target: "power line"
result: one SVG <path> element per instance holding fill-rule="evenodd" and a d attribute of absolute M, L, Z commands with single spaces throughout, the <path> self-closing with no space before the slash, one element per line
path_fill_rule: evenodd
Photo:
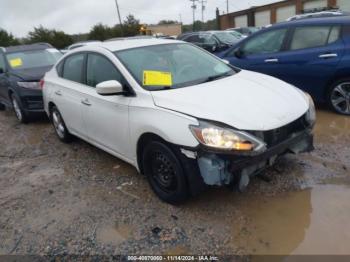
<path fill-rule="evenodd" d="M 191 7 L 193 10 L 193 31 L 195 31 L 195 11 L 197 7 L 195 3 L 195 2 L 199 0 L 189 0 L 192 2 L 192 6 Z"/>
<path fill-rule="evenodd" d="M 204 12 L 206 8 L 205 4 L 208 2 L 205 0 L 199 0 L 199 1 L 201 5 L 201 9 L 202 19 L 203 24 L 204 22 Z"/>
<path fill-rule="evenodd" d="M 123 36 L 123 27 L 121 19 L 120 10 L 119 9 L 118 0 L 115 0 L 115 2 L 116 6 L 119 19 L 120 26 L 121 32 L 121 36 Z"/>

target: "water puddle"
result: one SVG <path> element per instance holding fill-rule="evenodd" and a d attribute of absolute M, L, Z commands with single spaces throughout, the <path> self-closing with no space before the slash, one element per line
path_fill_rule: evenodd
<path fill-rule="evenodd" d="M 240 232 L 234 234 L 234 239 L 235 245 L 240 247 L 246 254 L 280 255 L 299 254 L 335 254 L 339 255 L 350 254 L 350 191 L 348 186 L 333 184 L 335 185 L 319 185 L 314 188 L 298 192 L 289 193 L 276 197 L 268 197 L 245 199 L 244 204 L 241 208 L 243 213 L 247 219 L 246 225 L 241 228 Z M 237 230 L 240 225 L 235 225 L 233 231 Z"/>
<path fill-rule="evenodd" d="M 344 138 L 350 139 L 350 117 L 345 116 L 334 113 L 328 110 L 317 110 L 317 123 L 315 127 L 316 142 L 323 143 L 329 143 L 342 142 Z"/>

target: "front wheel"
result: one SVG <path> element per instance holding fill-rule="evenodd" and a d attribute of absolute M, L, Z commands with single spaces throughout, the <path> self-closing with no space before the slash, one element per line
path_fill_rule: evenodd
<path fill-rule="evenodd" d="M 56 106 L 53 106 L 52 110 L 51 108 L 51 119 L 56 133 L 59 138 L 62 142 L 68 143 L 71 141 L 72 137 L 68 130 L 60 113 Z"/>
<path fill-rule="evenodd" d="M 339 81 L 338 82 L 331 86 L 330 90 L 328 94 L 328 102 L 331 108 L 338 113 L 345 115 L 350 115 L 350 79 Z"/>
<path fill-rule="evenodd" d="M 170 148 L 162 142 L 155 141 L 148 144 L 143 151 L 142 162 L 145 175 L 146 175 L 151 186 L 156 195 L 162 200 L 170 204 L 178 204 L 185 201 L 189 198 L 189 193 L 186 176 L 179 160 Z"/>

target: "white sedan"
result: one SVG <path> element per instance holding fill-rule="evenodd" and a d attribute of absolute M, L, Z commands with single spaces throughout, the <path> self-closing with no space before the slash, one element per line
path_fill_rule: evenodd
<path fill-rule="evenodd" d="M 250 178 L 274 163 L 277 157 L 283 154 L 307 152 L 313 149 L 313 140 L 312 131 L 315 121 L 315 110 L 311 97 L 289 84 L 268 76 L 232 67 L 220 59 L 197 47 L 180 41 L 153 39 L 141 39 L 110 42 L 76 49 L 65 55 L 45 76 L 43 89 L 45 110 L 52 121 L 59 139 L 67 143 L 74 135 L 127 162 L 136 167 L 138 171 L 146 176 L 153 190 L 160 199 L 172 204 L 179 203 L 200 192 L 209 186 L 232 186 L 242 191 L 248 185 Z"/>

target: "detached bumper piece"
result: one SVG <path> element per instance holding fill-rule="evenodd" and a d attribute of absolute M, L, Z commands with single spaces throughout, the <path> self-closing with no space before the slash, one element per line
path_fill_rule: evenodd
<path fill-rule="evenodd" d="M 215 153 L 202 150 L 198 154 L 197 160 L 200 172 L 205 184 L 215 186 L 234 185 L 238 185 L 239 191 L 243 192 L 248 185 L 251 177 L 256 175 L 266 168 L 274 164 L 277 158 L 282 155 L 289 153 L 297 154 L 311 151 L 314 149 L 313 144 L 313 135 L 311 134 L 311 130 L 306 130 L 304 125 L 304 131 L 300 132 L 294 133 L 282 141 L 281 136 L 277 137 L 280 139 L 272 139 L 273 143 L 268 143 L 268 149 L 263 153 L 256 155 L 239 155 L 227 154 L 215 152 Z"/>

